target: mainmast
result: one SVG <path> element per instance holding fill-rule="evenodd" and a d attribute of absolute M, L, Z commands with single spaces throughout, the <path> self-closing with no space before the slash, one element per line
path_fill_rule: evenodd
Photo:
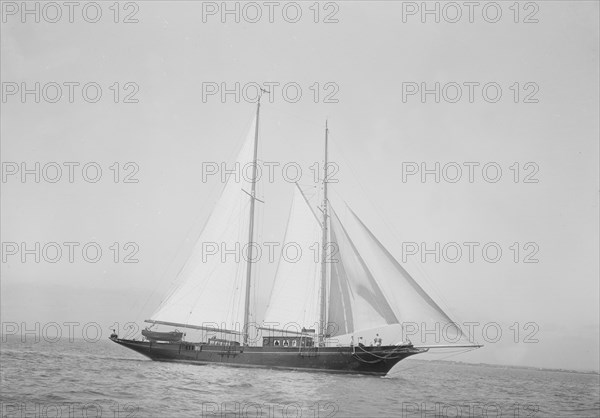
<path fill-rule="evenodd" d="M 253 158 L 252 173 L 252 182 L 250 196 L 251 200 L 250 205 L 249 231 L 248 240 L 247 268 L 246 279 L 245 305 L 244 320 L 244 345 L 248 345 L 249 331 L 250 299 L 251 283 L 254 236 L 255 203 L 257 162 L 258 140 L 259 124 L 260 102 L 261 92 L 258 98 L 256 114 L 255 132 Z"/>
<path fill-rule="evenodd" d="M 328 245 L 328 207 L 327 188 L 328 166 L 328 125 L 326 120 L 325 133 L 325 149 L 324 166 L 323 189 L 323 197 L 322 212 L 323 216 L 322 227 L 321 269 L 320 300 L 320 319 L 319 342 L 323 343 L 325 339 L 325 334 L 327 330 L 327 255 L 326 253 Z"/>

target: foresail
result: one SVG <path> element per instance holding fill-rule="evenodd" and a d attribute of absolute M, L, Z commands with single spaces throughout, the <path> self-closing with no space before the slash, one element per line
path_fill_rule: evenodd
<path fill-rule="evenodd" d="M 299 331 L 303 328 L 315 328 L 319 320 L 319 291 L 320 263 L 316 251 L 320 246 L 321 227 L 298 186 L 296 187 L 290 212 L 281 254 L 271 295 L 264 320 L 266 326 L 277 329 L 289 329 L 293 331 Z"/>
<path fill-rule="evenodd" d="M 412 340 L 414 344 L 441 343 L 449 343 L 456 342 L 461 339 L 462 333 L 440 306 L 433 300 L 382 244 L 352 210 L 348 206 L 351 216 L 345 217 L 345 226 L 353 238 L 357 248 L 382 289 L 403 326 L 406 337 Z"/>
<path fill-rule="evenodd" d="M 246 270 L 247 263 L 245 258 L 248 237 L 250 197 L 251 177 L 251 166 L 253 159 L 254 131 L 256 120 L 249 131 L 236 162 L 234 173 L 229 176 L 220 198 L 214 208 L 186 264 L 179 275 L 179 284 L 153 315 L 151 319 L 157 321 L 236 330 L 242 329 L 244 320 L 245 300 Z"/>
<path fill-rule="evenodd" d="M 332 335 L 341 335 L 397 323 L 399 322 L 385 296 L 359 251 L 345 229 L 334 210 L 331 206 L 331 254 L 328 254 L 328 261 L 331 266 L 330 293 L 328 318 L 329 330 Z"/>

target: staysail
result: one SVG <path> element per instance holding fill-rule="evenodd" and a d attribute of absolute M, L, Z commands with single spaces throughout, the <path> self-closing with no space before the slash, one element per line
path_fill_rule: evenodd
<path fill-rule="evenodd" d="M 329 309 L 328 314 L 329 335 L 338 335 L 349 334 L 356 331 L 394 324 L 399 322 L 383 292 L 373 274 L 365 262 L 362 255 L 342 224 L 335 211 L 330 206 L 331 220 L 330 226 L 331 234 L 330 240 L 333 250 L 328 258 L 331 268 Z"/>
<path fill-rule="evenodd" d="M 349 216 L 344 217 L 345 227 L 352 237 L 357 249 L 371 272 L 376 277 L 377 281 L 397 316 L 411 340 L 415 343 L 438 343 L 442 342 L 451 343 L 456 342 L 462 337 L 462 333 L 452 320 L 443 310 L 424 290 L 406 270 L 382 244 L 348 205 Z"/>
<path fill-rule="evenodd" d="M 234 166 L 232 172 L 228 177 L 221 196 L 214 208 L 186 264 L 179 275 L 179 284 L 152 316 L 149 322 L 164 323 L 241 331 L 244 325 L 246 278 L 246 261 L 250 203 L 251 178 L 256 120 L 254 120 Z"/>
<path fill-rule="evenodd" d="M 327 261 L 329 295 L 327 317 L 328 328 L 327 332 L 330 337 L 401 323 L 409 334 L 403 336 L 420 343 L 456 342 L 461 338 L 461 332 L 446 313 L 423 289 L 400 264 L 350 208 L 343 222 L 330 204 L 330 231 Z M 319 317 L 318 297 L 319 293 L 319 260 L 309 251 L 310 256 L 292 260 L 281 258 L 268 308 L 265 317 L 265 322 L 281 325 L 271 327 L 283 329 L 285 324 L 294 324 L 304 327 L 318 323 Z M 320 246 L 321 225 L 299 189 L 295 192 L 284 243 L 301 247 L 303 252 Z"/>
<path fill-rule="evenodd" d="M 320 247 L 321 226 L 305 199 L 298 185 L 294 194 L 283 245 L 270 300 L 264 317 L 265 325 L 277 329 L 288 329 L 292 331 L 299 331 L 303 328 L 316 329 L 319 319 L 319 286 L 320 264 L 316 250 Z"/>
<path fill-rule="evenodd" d="M 273 289 L 265 317 L 265 324 L 274 328 L 295 330 L 299 331 L 303 327 L 317 329 L 320 317 L 319 297 L 320 293 L 320 276 L 321 272 L 320 259 L 315 253 L 315 249 L 321 249 L 321 225 L 299 188 L 296 188 L 285 237 L 284 247 L 301 248 L 302 257 L 294 258 L 282 254 L 277 271 Z M 326 261 L 328 270 L 329 296 L 327 318 L 329 336 L 346 334 L 362 330 L 398 323 L 398 320 L 381 289 L 333 210 L 331 214 L 329 245 L 325 247 L 327 251 Z"/>

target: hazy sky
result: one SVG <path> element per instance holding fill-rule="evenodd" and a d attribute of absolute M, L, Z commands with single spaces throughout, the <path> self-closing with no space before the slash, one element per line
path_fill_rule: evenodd
<path fill-rule="evenodd" d="M 496 343 L 453 360 L 599 370 L 599 285 L 598 252 L 598 2 L 536 2 L 537 8 L 520 9 L 517 24 L 512 2 L 500 2 L 503 14 L 497 23 L 487 23 L 479 8 L 469 23 L 467 8 L 457 24 L 448 8 L 437 24 L 433 16 L 403 15 L 413 5 L 392 2 L 338 2 L 325 9 L 321 6 L 317 24 L 312 3 L 301 3 L 302 16 L 297 23 L 288 23 L 281 14 L 284 2 L 268 23 L 268 7 L 258 24 L 243 21 L 255 15 L 248 9 L 239 24 L 233 16 L 205 15 L 200 2 L 137 2 L 137 9 L 120 10 L 119 21 L 132 12 L 139 23 L 114 23 L 110 3 L 103 3 L 99 23 L 86 23 L 78 8 L 71 24 L 65 9 L 60 23 L 49 23 L 56 11 L 46 10 L 37 24 L 30 15 L 24 24 L 19 11 L 4 10 L 1 37 L 3 93 L 8 93 L 1 105 L 3 174 L 24 162 L 31 168 L 54 162 L 63 168 L 63 177 L 55 183 L 9 174 L 2 183 L 2 322 L 99 322 L 106 333 L 112 323 L 145 320 L 155 309 L 172 284 L 222 187 L 218 177 L 202 182 L 202 163 L 232 161 L 255 111 L 255 104 L 218 95 L 202 98 L 203 84 L 280 82 L 273 88 L 274 101 L 263 105 L 261 119 L 260 159 L 281 164 L 297 161 L 303 168 L 302 183 L 312 182 L 310 165 L 322 159 L 323 125 L 326 117 L 331 128 L 331 159 L 340 165 L 333 193 L 342 195 L 399 260 L 403 243 L 480 242 L 472 264 L 465 253 L 457 262 L 409 256 L 407 267 L 459 322 L 499 323 L 504 336 Z M 274 241 L 282 239 L 293 187 L 278 175 L 274 183 L 261 186 L 261 239 Z M 78 242 L 73 263 L 65 252 L 56 264 L 5 253 L 10 243 Z M 428 175 L 423 183 L 417 174 L 403 181 L 403 167 L 455 163 L 463 168 L 463 177 L 455 183 Z M 274 265 L 260 266 L 255 301 L 259 319 L 272 282 Z M 447 87 L 437 104 L 432 94 L 403 97 L 403 84 Z M 104 253 L 98 263 L 85 262 L 80 249 L 85 243 L 98 243 Z M 37 81 L 46 88 L 37 104 L 34 97 L 8 94 L 14 86 L 32 89 Z M 91 81 L 103 88 L 98 103 L 86 103 L 80 87 Z M 281 84 L 296 83 L 302 88 L 302 98 L 294 104 L 282 98 Z M 500 261 L 492 264 L 481 256 L 481 246 L 495 242 L 503 251 Z M 102 178 L 95 183 L 84 181 L 81 167 L 91 162 L 102 168 Z M 502 96 L 496 103 L 488 103 L 480 87 L 488 83 L 502 87 Z M 481 168 L 488 163 L 503 170 L 498 182 L 485 181 Z M 122 248 L 131 241 L 139 248 L 138 263 L 123 263 L 123 257 L 135 247 Z M 63 86 L 63 99 L 51 104 L 55 82 Z M 123 176 L 138 167 L 137 183 L 123 183 Z M 68 88 L 62 83 L 76 82 L 73 104 L 68 101 Z M 68 182 L 67 162 L 76 163 L 73 182 Z M 525 256 L 536 249 L 537 263 L 523 263 Z M 138 86 L 137 103 L 122 102 Z M 474 180 L 469 182 L 466 163 L 475 163 Z M 336 103 L 324 103 L 325 96 L 335 90 Z M 458 84 L 464 96 L 451 104 Z M 465 83 L 475 84 L 472 104 Z M 115 241 L 120 247 L 118 262 L 113 261 Z M 537 343 L 523 341 L 534 330 Z M 519 243 L 518 263 L 511 245 Z M 315 83 L 319 83 L 318 103 L 314 102 Z M 494 10 L 486 9 L 488 21 L 494 18 Z M 119 167 L 119 182 L 114 183 L 115 167 Z M 54 166 L 48 166 L 47 177 L 53 177 Z M 450 164 L 446 178 L 455 176 Z"/>

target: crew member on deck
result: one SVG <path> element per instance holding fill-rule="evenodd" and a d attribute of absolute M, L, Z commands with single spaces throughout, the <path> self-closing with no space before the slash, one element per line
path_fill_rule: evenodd
<path fill-rule="evenodd" d="M 376 334 L 376 336 L 374 340 L 375 346 L 380 347 L 382 344 L 382 340 L 379 336 L 379 334 Z"/>

